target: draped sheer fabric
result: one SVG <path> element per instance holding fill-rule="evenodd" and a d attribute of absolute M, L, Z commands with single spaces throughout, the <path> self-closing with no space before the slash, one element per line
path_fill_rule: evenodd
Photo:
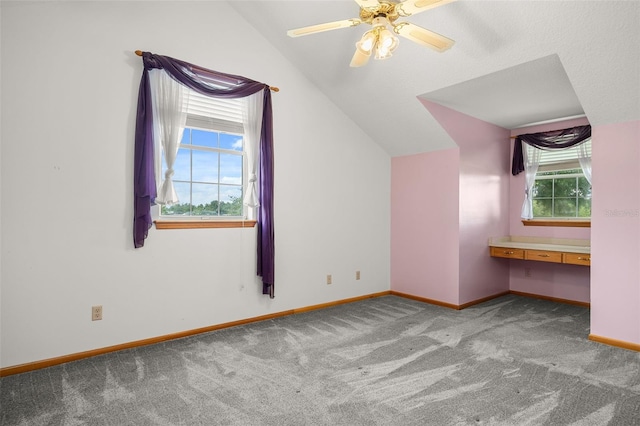
<path fill-rule="evenodd" d="M 168 205 L 174 204 L 179 201 L 173 184 L 172 177 L 174 173 L 173 167 L 177 156 L 179 146 L 184 130 L 187 116 L 186 111 L 185 100 L 188 104 L 188 92 L 183 85 L 171 78 L 164 70 L 154 69 L 149 72 L 150 84 L 152 93 L 154 133 L 154 150 L 163 149 L 167 169 L 162 180 L 161 169 L 155 168 L 158 193 L 155 201 L 157 204 Z"/>
<path fill-rule="evenodd" d="M 578 159 L 582 170 L 585 177 L 590 184 L 592 184 L 592 175 L 591 158 L 591 154 L 587 151 L 587 147 L 585 143 L 581 143 L 583 144 L 578 145 Z"/>
<path fill-rule="evenodd" d="M 149 74 L 152 69 L 162 69 L 173 79 L 183 85 L 204 95 L 223 98 L 243 98 L 262 91 L 263 108 L 261 122 L 259 147 L 260 151 L 259 166 L 259 189 L 260 199 L 257 217 L 258 251 L 257 274 L 262 277 L 263 293 L 274 298 L 274 283 L 275 247 L 273 209 L 273 140 L 271 94 L 269 86 L 243 77 L 210 70 L 172 58 L 143 51 L 142 56 L 144 68 L 139 88 L 136 123 L 134 169 L 134 222 L 133 231 L 134 247 L 142 248 L 152 223 L 150 208 L 156 201 L 157 195 L 155 171 L 153 131 L 154 127 L 153 106 Z"/>
<path fill-rule="evenodd" d="M 274 153 L 272 143 L 265 143 L 264 141 L 272 141 L 273 137 L 271 90 L 268 88 L 263 91 L 264 100 L 263 105 L 263 117 L 261 131 L 261 139 L 259 159 L 259 182 L 260 204 L 257 217 L 258 239 L 257 250 L 257 274 L 263 278 L 263 294 L 268 294 L 272 299 L 274 295 L 275 239 L 273 221 Z"/>
<path fill-rule="evenodd" d="M 247 165 L 249 177 L 244 197 L 244 204 L 250 208 L 252 214 L 249 218 L 253 218 L 254 214 L 253 210 L 260 205 L 257 185 L 258 163 L 262 122 L 258 117 L 262 117 L 263 109 L 263 99 L 257 93 L 244 98 L 245 106 L 243 111 L 244 140 L 247 157 Z"/>
<path fill-rule="evenodd" d="M 527 149 L 524 145 L 523 148 L 525 172 L 525 196 L 521 212 L 521 219 L 533 219 L 533 188 L 535 184 L 535 180 L 540 161 L 541 151 L 535 148 Z"/>
<path fill-rule="evenodd" d="M 591 125 L 585 125 L 556 131 L 544 132 L 520 135 L 516 137 L 514 148 L 512 164 L 512 175 L 517 175 L 525 170 L 522 142 L 534 147 L 545 150 L 562 149 L 577 145 L 591 137 Z"/>

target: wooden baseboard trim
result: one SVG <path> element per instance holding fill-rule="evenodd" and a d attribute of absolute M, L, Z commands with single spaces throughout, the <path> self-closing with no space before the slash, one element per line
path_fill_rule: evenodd
<path fill-rule="evenodd" d="M 194 329 L 185 331 L 106 347 L 62 356 L 3 368 L 0 368 L 0 377 L 23 373 L 83 359 L 112 352 L 159 343 L 167 341 L 236 326 L 302 313 L 372 298 L 380 297 L 391 294 L 390 290 L 382 292 L 345 299 L 327 303 L 298 308 L 250 318 Z"/>
<path fill-rule="evenodd" d="M 499 293 L 479 299 L 464 303 L 465 304 L 458 305 L 440 301 L 439 300 L 431 299 L 400 292 L 395 291 L 391 291 L 390 294 L 418 301 L 448 308 L 457 310 L 461 310 L 471 306 L 485 302 L 511 293 L 508 291 Z"/>
<path fill-rule="evenodd" d="M 479 299 L 462 304 L 459 309 L 464 309 L 471 306 L 485 302 L 490 300 L 510 294 L 510 292 L 508 291 L 504 291 L 499 293 Z"/>
<path fill-rule="evenodd" d="M 589 334 L 588 338 L 592 341 L 605 344 L 612 346 L 630 350 L 640 352 L 640 344 L 609 338 L 592 334 Z"/>
<path fill-rule="evenodd" d="M 422 302 L 452 309 L 459 310 L 461 309 L 459 305 L 452 304 L 433 299 L 426 298 L 405 293 L 394 291 L 390 291 L 390 294 L 393 295 Z"/>
<path fill-rule="evenodd" d="M 508 292 L 511 294 L 527 297 L 545 300 L 561 303 L 569 304 L 583 307 L 590 308 L 590 302 L 583 302 L 547 296 L 530 293 L 522 292 L 512 290 Z"/>
<path fill-rule="evenodd" d="M 340 300 L 306 307 L 293 309 L 294 314 L 307 312 L 315 310 L 328 308 L 334 306 L 345 304 L 378 297 L 389 295 L 391 294 L 391 290 L 377 293 L 345 299 Z"/>

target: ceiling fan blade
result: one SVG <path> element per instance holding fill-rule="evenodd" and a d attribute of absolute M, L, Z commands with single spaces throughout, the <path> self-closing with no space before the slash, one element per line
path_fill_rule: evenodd
<path fill-rule="evenodd" d="M 356 48 L 356 50 L 354 54 L 350 63 L 351 68 L 352 67 L 360 67 L 366 65 L 370 59 L 371 53 L 368 54 L 368 55 L 360 51 L 360 49 Z"/>
<path fill-rule="evenodd" d="M 355 1 L 362 9 L 373 10 L 377 10 L 380 5 L 379 1 L 377 0 L 355 0 Z"/>
<path fill-rule="evenodd" d="M 327 31 L 338 29 L 351 27 L 359 25 L 362 21 L 360 19 L 352 18 L 354 19 L 349 19 L 321 24 L 304 27 L 287 31 L 287 35 L 291 37 L 297 37 Z"/>
<path fill-rule="evenodd" d="M 457 0 L 406 0 L 397 4 L 395 10 L 402 16 L 409 16 L 437 7 L 450 3 Z"/>
<path fill-rule="evenodd" d="M 452 47 L 455 41 L 439 34 L 416 25 L 406 22 L 402 22 L 394 25 L 394 31 L 399 35 L 412 41 L 440 52 L 442 52 Z"/>

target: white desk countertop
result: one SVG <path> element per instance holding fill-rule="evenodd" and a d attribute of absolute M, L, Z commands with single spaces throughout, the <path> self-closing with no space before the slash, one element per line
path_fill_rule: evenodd
<path fill-rule="evenodd" d="M 489 247 L 517 248 L 521 249 L 542 250 L 575 253 L 586 253 L 590 254 L 590 240 L 578 239 L 569 239 L 549 238 L 535 237 L 513 236 L 508 236 L 504 237 L 495 237 L 489 239 Z"/>

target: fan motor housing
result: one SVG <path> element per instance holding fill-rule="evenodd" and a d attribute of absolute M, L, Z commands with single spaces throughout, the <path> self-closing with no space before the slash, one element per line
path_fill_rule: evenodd
<path fill-rule="evenodd" d="M 391 23 L 395 21 L 400 15 L 396 10 L 396 3 L 385 1 L 380 1 L 378 6 L 374 9 L 369 9 L 361 8 L 360 13 L 360 17 L 361 21 L 371 24 L 374 18 L 381 16 L 385 16 Z"/>

